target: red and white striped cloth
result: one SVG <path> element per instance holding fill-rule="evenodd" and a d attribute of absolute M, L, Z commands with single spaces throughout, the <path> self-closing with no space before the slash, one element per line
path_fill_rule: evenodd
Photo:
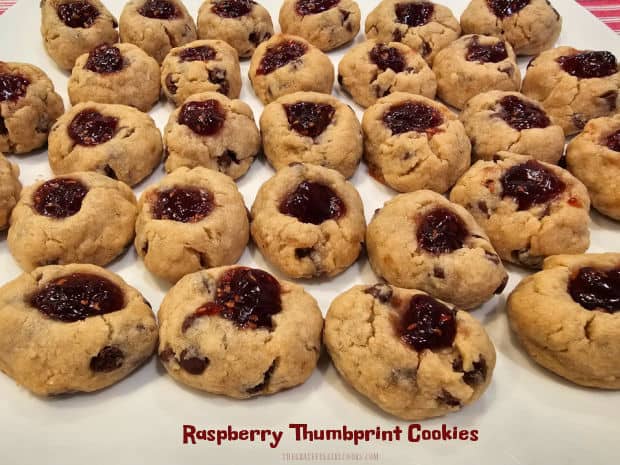
<path fill-rule="evenodd" d="M 576 0 L 595 15 L 616 32 L 620 33 L 620 0 Z M 0 15 L 2 15 L 7 9 L 16 4 L 17 0 L 0 0 Z"/>

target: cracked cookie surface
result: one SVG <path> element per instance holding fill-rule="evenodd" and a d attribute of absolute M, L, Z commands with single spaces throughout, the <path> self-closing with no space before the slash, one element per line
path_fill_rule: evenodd
<path fill-rule="evenodd" d="M 151 174 L 161 161 L 163 148 L 161 134 L 150 116 L 134 108 L 123 105 L 89 103 L 76 104 L 54 124 L 50 133 L 48 149 L 50 166 L 55 174 L 65 174 L 80 171 L 92 171 L 126 183 L 131 186 L 135 185 Z"/>
<path fill-rule="evenodd" d="M 416 192 L 398 195 L 378 210 L 368 226 L 366 241 L 369 261 L 376 274 L 395 286 L 419 289 L 466 309 L 472 309 L 484 303 L 495 294 L 501 294 L 507 282 L 508 276 L 486 234 L 466 210 L 432 191 L 422 190 Z"/>
<path fill-rule="evenodd" d="M 45 266 L 24 274 L 0 288 L 0 369 L 22 386 L 40 396 L 47 396 L 78 392 L 90 392 L 110 386 L 124 378 L 152 355 L 157 341 L 157 323 L 148 303 L 138 291 L 124 282 L 120 277 L 97 266 L 72 264 L 64 266 Z"/>
<path fill-rule="evenodd" d="M 493 245 L 502 259 L 529 268 L 540 268 L 546 256 L 566 253 L 577 254 L 585 252 L 590 245 L 589 216 L 590 200 L 585 186 L 567 171 L 557 166 L 538 161 L 533 158 L 501 151 L 493 161 L 479 161 L 459 180 L 450 193 L 450 200 L 465 207 L 487 233 Z"/>
<path fill-rule="evenodd" d="M 361 198 L 351 183 L 347 182 L 341 174 L 333 170 L 310 164 L 295 164 L 280 170 L 260 188 L 252 208 L 251 234 L 260 251 L 267 259 L 290 277 L 305 278 L 320 276 L 333 276 L 342 272 L 354 263 L 361 251 L 366 227 Z"/>
<path fill-rule="evenodd" d="M 334 364 L 341 376 L 355 389 L 390 414 L 406 420 L 419 420 L 448 414 L 478 400 L 490 384 L 496 358 L 494 346 L 480 323 L 467 313 L 435 299 L 420 291 L 379 284 L 374 286 L 356 286 L 337 297 L 330 306 L 325 322 L 324 341 Z"/>
<path fill-rule="evenodd" d="M 135 221 L 137 213 L 136 200 L 132 191 L 126 184 L 93 172 L 79 172 L 36 183 L 23 189 L 20 199 L 13 211 L 7 239 L 9 250 L 20 266 L 27 271 L 43 265 L 78 263 L 90 263 L 102 266 L 106 265 L 123 252 L 133 239 Z"/>
<path fill-rule="evenodd" d="M 241 257 L 249 238 L 249 223 L 243 199 L 232 179 L 226 175 L 200 167 L 192 169 L 179 168 L 156 184 L 148 187 L 139 200 L 135 244 L 137 253 L 144 261 L 146 267 L 154 274 L 175 283 L 185 275 L 201 269 L 234 264 Z"/>
<path fill-rule="evenodd" d="M 19 198 L 22 186 L 19 180 L 20 171 L 18 166 L 8 160 L 0 153 L 0 231 L 6 229 L 9 225 L 9 220 L 11 213 Z"/>
<path fill-rule="evenodd" d="M 510 296 L 506 305 L 511 327 L 527 352 L 535 361 L 550 371 L 579 385 L 609 389 L 620 389 L 620 325 L 618 276 L 620 272 L 620 254 L 608 253 L 604 254 L 560 255 L 545 259 L 543 270 L 522 280 Z"/>
<path fill-rule="evenodd" d="M 262 270 L 240 267 L 222 267 L 202 271 L 185 276 L 166 294 L 158 313 L 160 326 L 159 339 L 159 356 L 169 375 L 177 381 L 200 390 L 241 399 L 255 396 L 272 394 L 303 383 L 309 378 L 316 366 L 320 354 L 323 323 L 321 312 L 314 298 L 298 285 L 277 279 Z"/>

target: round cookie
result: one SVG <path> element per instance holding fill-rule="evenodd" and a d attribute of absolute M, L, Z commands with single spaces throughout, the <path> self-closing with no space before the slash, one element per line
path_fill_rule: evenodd
<path fill-rule="evenodd" d="M 565 140 L 564 133 L 561 127 L 552 123 L 544 109 L 540 103 L 517 92 L 491 91 L 476 96 L 469 100 L 463 109 L 460 117 L 472 144 L 472 154 L 475 159 L 492 160 L 496 153 L 500 151 L 508 151 L 530 156 L 545 162 L 555 164 L 559 161 L 563 154 Z"/>
<path fill-rule="evenodd" d="M 115 44 L 118 40 L 117 21 L 100 0 L 41 0 L 41 33 L 46 51 L 59 67 L 65 70 L 71 70 L 77 58 L 100 44 Z"/>
<path fill-rule="evenodd" d="M 157 276 L 172 282 L 178 281 L 181 277 L 201 269 L 234 264 L 241 256 L 249 239 L 249 224 L 247 211 L 241 195 L 232 179 L 224 174 L 198 166 L 193 169 L 179 168 L 156 184 L 148 187 L 141 197 L 138 206 L 139 213 L 136 224 L 135 246 L 138 254 L 143 260 L 147 269 Z"/>
<path fill-rule="evenodd" d="M 257 97 L 265 104 L 269 103 L 284 95 L 300 91 L 313 91 L 330 94 L 333 88 L 334 74 L 333 66 L 329 57 L 305 40 L 296 36 L 281 34 L 277 34 L 258 46 L 251 60 L 249 71 L 249 77 Z"/>
<path fill-rule="evenodd" d="M 557 254 L 576 254 L 585 252 L 589 246 L 589 216 L 590 200 L 585 186 L 567 171 L 557 166 L 538 161 L 533 158 L 501 151 L 492 161 L 478 161 L 458 182 L 451 191 L 450 200 L 465 207 L 487 233 L 493 245 L 502 259 L 529 268 L 540 268 L 545 257 Z"/>
<path fill-rule="evenodd" d="M 238 55 L 234 48 L 220 40 L 198 40 L 177 48 L 172 49 L 162 63 L 161 82 L 162 88 L 166 97 L 178 106 L 193 94 L 205 92 L 218 92 L 230 98 L 238 98 L 242 87 Z"/>
<path fill-rule="evenodd" d="M 19 180 L 20 171 L 18 166 L 10 162 L 0 153 L 0 231 L 6 229 L 9 225 L 9 220 L 11 213 L 19 198 L 22 186 Z"/>
<path fill-rule="evenodd" d="M 376 8 L 368 15 L 365 25 L 366 38 L 375 39 L 382 43 L 401 42 L 418 52 L 426 59 L 428 63 L 432 63 L 436 54 L 460 36 L 461 28 L 458 21 L 447 7 L 432 2 L 420 0 L 382 0 Z"/>
<path fill-rule="evenodd" d="M 582 132 L 569 143 L 566 152 L 566 161 L 568 169 L 587 187 L 593 207 L 603 214 L 616 220 L 620 220 L 620 190 L 618 186 L 618 179 L 620 179 L 620 113 L 610 117 L 597 118 L 589 121 Z"/>
<path fill-rule="evenodd" d="M 282 97 L 266 106 L 260 118 L 260 128 L 265 156 L 277 171 L 293 163 L 310 163 L 337 170 L 347 178 L 353 175 L 360 161 L 363 150 L 363 143 L 361 127 L 353 110 L 348 106 L 331 95 L 312 92 L 296 92 Z"/>
<path fill-rule="evenodd" d="M 437 80 L 437 94 L 445 102 L 461 110 L 469 99 L 481 93 L 492 90 L 519 91 L 521 84 L 521 76 L 515 55 L 510 44 L 495 37 L 475 35 L 468 35 L 460 38 L 441 50 L 435 58 L 432 68 Z"/>
<path fill-rule="evenodd" d="M 471 145 L 464 128 L 458 117 L 444 105 L 421 96 L 397 92 L 379 100 L 364 113 L 362 124 L 364 136 L 364 154 L 370 173 L 381 182 L 400 192 L 407 192 L 423 189 L 430 189 L 441 193 L 446 192 L 467 169 L 470 165 L 471 157 Z"/>
<path fill-rule="evenodd" d="M 0 152 L 22 154 L 30 152 L 45 145 L 50 128 L 54 122 L 64 111 L 64 105 L 60 96 L 55 92 L 53 83 L 43 71 L 37 67 L 29 64 L 4 62 L 0 61 Z"/>
<path fill-rule="evenodd" d="M 113 104 L 121 104 L 135 107 L 142 111 L 149 111 L 159 99 L 160 93 L 160 71 L 158 63 L 137 46 L 127 43 L 122 43 L 113 45 L 102 44 L 77 59 L 68 83 L 68 92 L 70 100 L 73 105 L 82 102 L 93 102 Z"/>
<path fill-rule="evenodd" d="M 370 264 L 377 275 L 395 286 L 423 290 L 438 298 L 451 302 L 460 307 L 470 309 L 480 306 L 495 294 L 501 294 L 506 286 L 508 276 L 502 265 L 501 261 L 483 230 L 463 207 L 450 202 L 441 195 L 426 189 L 396 196 L 376 212 L 368 227 L 366 238 L 366 244 Z"/>
<path fill-rule="evenodd" d="M 357 35 L 360 29 L 361 13 L 357 2 L 350 0 L 284 0 L 279 13 L 279 21 L 283 34 L 294 34 L 304 38 L 323 51 L 330 51 L 352 41 Z"/>
<path fill-rule="evenodd" d="M 251 232 L 253 240 L 265 258 L 288 276 L 294 278 L 308 278 L 320 276 L 334 276 L 342 272 L 355 262 L 361 251 L 366 227 L 362 201 L 354 186 L 345 180 L 341 173 L 315 165 L 295 164 L 279 171 L 259 189 L 251 211 Z"/>
<path fill-rule="evenodd" d="M 354 101 L 363 107 L 367 107 L 373 104 L 380 98 L 395 92 L 403 92 L 422 95 L 431 99 L 435 98 L 436 90 L 436 77 L 420 54 L 403 44 L 396 42 L 385 44 L 372 40 L 368 40 L 351 48 L 344 56 L 338 65 L 338 80 L 342 89 L 352 96 Z"/>
<path fill-rule="evenodd" d="M 298 285 L 277 279 L 265 271 L 243 267 L 223 267 L 202 271 L 185 276 L 166 294 L 158 313 L 160 326 L 159 341 L 159 356 L 170 376 L 182 383 L 203 391 L 240 399 L 271 394 L 302 384 L 309 378 L 316 366 L 320 354 L 323 323 L 321 312 L 314 298 Z"/>
<path fill-rule="evenodd" d="M 50 165 L 54 174 L 65 174 L 80 171 L 93 171 L 121 181 L 131 186 L 135 185 L 151 174 L 161 161 L 163 151 L 161 134 L 150 116 L 134 108 L 122 105 L 89 103 L 77 104 L 56 121 L 50 133 L 48 151 Z"/>
<path fill-rule="evenodd" d="M 522 92 L 526 95 L 541 102 L 554 123 L 562 126 L 566 135 L 571 135 L 581 131 L 590 119 L 615 114 L 620 106 L 620 73 L 616 59 L 612 53 L 604 51 L 580 51 L 573 48 L 563 46 L 542 53 L 529 64 L 523 83 Z"/>
<path fill-rule="evenodd" d="M 39 266 L 75 263 L 90 263 L 103 266 L 111 262 L 127 248 L 133 238 L 137 212 L 136 201 L 132 191 L 127 185 L 96 173 L 80 172 L 35 183 L 23 190 L 19 201 L 13 210 L 7 241 L 9 250 L 19 265 L 28 272 Z"/>
<path fill-rule="evenodd" d="M 120 277 L 97 266 L 72 264 L 63 266 L 45 266 L 24 274 L 0 288 L 0 364 L 0 370 L 34 394 L 47 396 L 79 392 L 91 392 L 105 388 L 126 377 L 153 354 L 157 341 L 157 323 L 148 303 L 138 291 L 124 282 Z"/>
<path fill-rule="evenodd" d="M 527 352 L 539 365 L 572 382 L 584 386 L 608 389 L 620 389 L 620 253 L 605 253 L 607 254 L 559 255 L 545 259 L 543 270 L 522 280 L 510 296 L 506 304 L 511 327 Z"/>
<path fill-rule="evenodd" d="M 490 383 L 496 360 L 495 349 L 482 325 L 469 314 L 431 297 L 421 291 L 404 289 L 382 284 L 371 286 L 355 286 L 337 297 L 330 306 L 325 322 L 324 341 L 334 364 L 341 376 L 355 389 L 385 411 L 404 420 L 420 420 L 455 412 L 479 399 Z"/>
<path fill-rule="evenodd" d="M 155 59 L 158 63 L 162 62 L 171 49 L 193 41 L 197 39 L 196 27 L 193 19 L 188 12 L 181 0 L 129 0 L 122 12 L 120 18 L 120 38 L 122 42 L 128 42 L 138 46 Z"/>
<path fill-rule="evenodd" d="M 536 55 L 553 46 L 558 38 L 562 27 L 562 19 L 559 14 L 551 5 L 548 0 L 472 0 L 461 16 L 461 25 L 465 34 L 483 34 L 499 37 L 511 43 L 517 55 Z"/>
<path fill-rule="evenodd" d="M 165 170 L 169 173 L 182 166 L 192 168 L 200 166 L 222 172 L 235 179 L 245 174 L 261 149 L 260 135 L 255 123 L 251 107 L 239 100 L 232 100 L 218 93 L 208 92 L 193 95 L 171 114 L 164 131 L 164 142 L 166 154 Z"/>
<path fill-rule="evenodd" d="M 219 39 L 226 42 L 236 49 L 239 57 L 248 58 L 252 56 L 257 46 L 268 39 L 274 34 L 274 30 L 270 14 L 263 6 L 252 0 L 205 0 L 199 9 L 197 22 L 198 34 L 199 39 Z"/>

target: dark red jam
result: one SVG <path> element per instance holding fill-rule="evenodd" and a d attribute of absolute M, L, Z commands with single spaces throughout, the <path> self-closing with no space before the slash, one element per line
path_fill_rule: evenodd
<path fill-rule="evenodd" d="M 545 112 L 538 106 L 525 101 L 516 96 L 510 95 L 502 98 L 499 102 L 500 108 L 498 115 L 508 124 L 513 128 L 519 131 L 534 128 L 547 128 L 551 123 Z"/>
<path fill-rule="evenodd" d="M 585 267 L 580 269 L 578 273 L 570 278 L 568 285 L 568 291 L 573 300 L 588 310 L 597 310 L 609 313 L 614 313 L 620 311 L 620 268 L 608 270 L 601 270 L 590 267 Z"/>
<path fill-rule="evenodd" d="M 559 57 L 557 60 L 563 70 L 573 76 L 586 79 L 593 78 L 600 78 L 609 76 L 618 72 L 616 59 L 614 55 L 607 51 L 586 51 L 577 54 Z"/>
<path fill-rule="evenodd" d="M 0 74 L 0 102 L 5 101 L 15 101 L 24 96 L 30 83 L 29 79 L 16 74 L 4 74 Z"/>
<path fill-rule="evenodd" d="M 457 329 L 456 318 L 456 312 L 430 296 L 420 294 L 412 297 L 409 306 L 400 319 L 398 326 L 398 330 L 401 340 L 413 347 L 416 351 L 441 349 L 451 347 L 455 338 Z"/>
<path fill-rule="evenodd" d="M 325 104 L 309 102 L 298 102 L 290 105 L 284 105 L 284 107 L 290 127 L 303 136 L 314 138 L 319 136 L 331 123 L 335 112 L 335 108 L 329 104 Z"/>
<path fill-rule="evenodd" d="M 484 45 L 480 44 L 478 36 L 474 36 L 470 41 L 468 45 L 466 56 L 467 61 L 476 61 L 482 63 L 497 63 L 508 58 L 508 53 L 504 42 L 500 41 L 492 45 Z"/>
<path fill-rule="evenodd" d="M 620 130 L 617 130 L 609 136 L 608 137 L 606 141 L 606 146 L 610 149 L 617 152 L 620 152 Z"/>
<path fill-rule="evenodd" d="M 168 20 L 177 16 L 178 12 L 175 6 L 172 2 L 165 0 L 146 0 L 142 6 L 138 10 L 139 14 L 145 17 L 162 20 Z"/>
<path fill-rule="evenodd" d="M 412 131 L 421 132 L 425 132 L 433 129 L 439 126 L 443 123 L 443 117 L 437 109 L 422 103 L 408 102 L 392 106 L 389 110 L 384 113 L 383 118 L 384 124 L 391 130 L 393 134 L 399 134 Z"/>
<path fill-rule="evenodd" d="M 505 18 L 510 16 L 518 12 L 530 4 L 530 0 L 487 0 L 489 7 L 497 17 L 501 18 Z"/>
<path fill-rule="evenodd" d="M 106 142 L 112 139 L 116 132 L 119 120 L 117 118 L 103 115 L 95 110 L 84 110 L 76 115 L 73 119 L 68 128 L 68 132 L 73 141 L 79 145 L 88 146 L 98 145 Z"/>
<path fill-rule="evenodd" d="M 184 62 L 195 61 L 206 61 L 213 60 L 216 56 L 216 51 L 212 47 L 205 45 L 202 46 L 185 48 L 180 51 L 179 56 L 180 61 Z"/>
<path fill-rule="evenodd" d="M 257 75 L 265 75 L 269 74 L 293 61 L 297 60 L 307 52 L 307 46 L 299 41 L 289 40 L 267 48 L 265 54 L 261 60 L 257 70 Z"/>
<path fill-rule="evenodd" d="M 207 190 L 190 187 L 175 187 L 168 190 L 158 192 L 155 200 L 152 206 L 152 215 L 154 219 L 163 220 L 170 220 L 185 223 L 195 223 L 200 221 L 209 215 L 213 210 L 215 206 L 213 194 Z"/>
<path fill-rule="evenodd" d="M 297 0 L 296 5 L 296 10 L 299 15 L 303 16 L 316 14 L 321 13 L 330 9 L 337 5 L 341 0 Z"/>
<path fill-rule="evenodd" d="M 30 297 L 30 304 L 50 318 L 65 322 L 73 322 L 121 310 L 125 305 L 123 292 L 119 286 L 104 277 L 85 273 L 74 273 L 51 281 Z"/>
<path fill-rule="evenodd" d="M 90 369 L 95 372 L 110 372 L 119 368 L 123 365 L 124 357 L 124 353 L 119 348 L 112 346 L 105 346 L 96 356 L 91 358 L 90 365 Z"/>
<path fill-rule="evenodd" d="M 210 99 L 205 101 L 195 101 L 184 104 L 181 109 L 179 116 L 179 123 L 187 126 L 196 133 L 203 136 L 210 136 L 215 134 L 223 127 L 225 119 L 225 111 L 217 100 Z"/>
<path fill-rule="evenodd" d="M 423 217 L 417 229 L 417 240 L 421 248 L 431 253 L 436 254 L 450 253 L 463 247 L 464 241 L 469 235 L 467 228 L 461 218 L 449 209 L 441 207 L 432 210 Z"/>
<path fill-rule="evenodd" d="M 33 205 L 38 214 L 52 218 L 64 218 L 72 216 L 79 212 L 81 208 L 83 200 L 88 192 L 87 187 L 78 180 L 67 178 L 55 178 L 44 183 L 33 193 Z"/>
<path fill-rule="evenodd" d="M 530 160 L 525 163 L 511 167 L 501 178 L 501 182 L 503 190 L 502 197 L 512 197 L 517 203 L 519 211 L 529 209 L 534 205 L 547 203 L 556 197 L 564 191 L 566 187 L 565 183 L 551 171 L 540 163 L 534 160 Z"/>
<path fill-rule="evenodd" d="M 293 216 L 303 223 L 307 223 L 318 225 L 326 221 L 331 219 L 335 220 L 343 216 L 346 212 L 346 207 L 342 199 L 329 187 L 318 182 L 304 181 L 284 198 L 279 207 L 279 211 L 284 215 Z"/>
<path fill-rule="evenodd" d="M 417 27 L 422 26 L 428 23 L 433 15 L 434 9 L 433 3 L 429 2 L 405 3 L 399 3 L 395 5 L 395 10 L 396 20 L 398 23 L 405 24 L 410 27 Z"/>
<path fill-rule="evenodd" d="M 91 71 L 99 73 L 110 73 L 120 71 L 124 65 L 124 61 L 121 52 L 117 47 L 105 44 L 104 44 L 97 47 L 90 52 L 84 68 Z"/>
<path fill-rule="evenodd" d="M 228 18 L 237 18 L 249 14 L 256 2 L 249 0 L 219 0 L 212 6 L 212 12 L 221 17 Z"/>
<path fill-rule="evenodd" d="M 376 44 L 370 52 L 369 56 L 371 61 L 384 71 L 390 69 L 397 73 L 404 71 L 406 65 L 405 60 L 402 54 L 398 49 L 381 44 Z"/>
<path fill-rule="evenodd" d="M 85 1 L 74 1 L 61 4 L 56 8 L 58 16 L 66 26 L 73 28 L 90 28 L 94 23 L 100 14 L 96 7 Z"/>

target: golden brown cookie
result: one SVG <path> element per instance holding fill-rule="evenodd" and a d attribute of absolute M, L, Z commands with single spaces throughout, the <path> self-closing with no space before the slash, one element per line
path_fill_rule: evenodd
<path fill-rule="evenodd" d="M 18 166 L 10 162 L 0 152 L 0 231 L 8 228 L 10 215 L 19 198 L 22 186 L 19 180 L 19 175 L 20 171 Z"/>

